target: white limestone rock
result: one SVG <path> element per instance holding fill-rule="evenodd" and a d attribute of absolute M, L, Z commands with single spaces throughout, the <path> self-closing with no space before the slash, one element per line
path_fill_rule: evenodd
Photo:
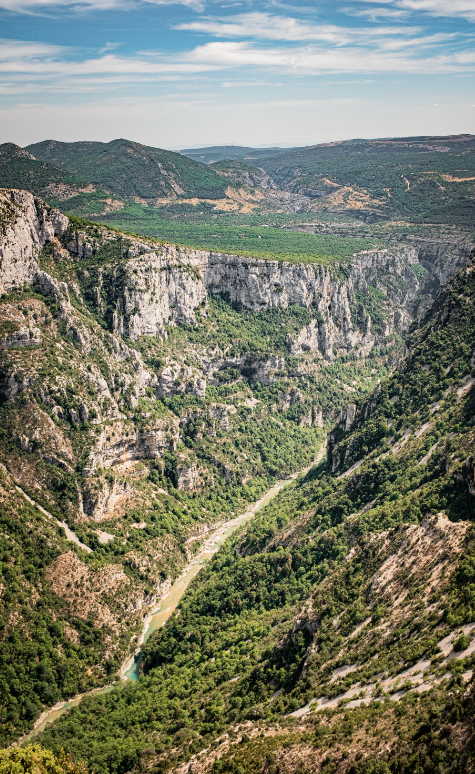
<path fill-rule="evenodd" d="M 31 284 L 38 270 L 38 258 L 41 247 L 50 242 L 57 236 L 64 232 L 69 222 L 68 218 L 56 210 L 52 209 L 28 192 L 14 189 L 0 189 L 0 295 L 27 284 Z"/>
<path fill-rule="evenodd" d="M 26 326 L 22 326 L 20 329 L 14 332 L 9 337 L 0 338 L 0 350 L 10 349 L 17 347 L 29 347 L 41 345 L 42 338 L 40 329 L 36 328 L 31 329 Z"/>

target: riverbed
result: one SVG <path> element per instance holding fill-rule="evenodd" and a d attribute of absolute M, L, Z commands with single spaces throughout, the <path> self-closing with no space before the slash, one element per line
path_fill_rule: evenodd
<path fill-rule="evenodd" d="M 249 507 L 246 512 L 226 522 L 219 524 L 209 532 L 199 552 L 185 568 L 180 576 L 160 601 L 157 607 L 145 621 L 143 632 L 137 644 L 137 651 L 126 660 L 120 671 L 121 679 L 135 681 L 139 679 L 142 652 L 141 647 L 156 629 L 164 625 L 170 617 L 193 579 L 219 549 L 223 543 L 237 528 L 250 519 L 260 510 L 264 507 L 285 487 L 301 475 L 306 473 L 322 459 L 326 445 L 323 445 L 316 460 L 309 466 L 278 482 L 272 487 L 256 502 Z M 75 697 L 68 701 L 59 703 L 50 709 L 45 711 L 36 722 L 32 731 L 20 740 L 17 744 L 38 735 L 45 727 L 53 722 L 65 712 L 78 704 L 85 695 L 104 693 L 114 689 L 114 683 Z"/>

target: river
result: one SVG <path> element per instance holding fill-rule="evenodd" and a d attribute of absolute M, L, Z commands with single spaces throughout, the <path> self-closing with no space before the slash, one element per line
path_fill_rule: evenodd
<path fill-rule="evenodd" d="M 232 533 L 241 525 L 251 518 L 271 501 L 286 486 L 299 476 L 307 472 L 322 459 L 325 448 L 324 443 L 315 461 L 309 466 L 276 483 L 273 487 L 268 490 L 263 497 L 249 507 L 246 512 L 231 520 L 216 526 L 208 535 L 200 551 L 186 567 L 167 593 L 161 600 L 157 608 L 147 619 L 135 654 L 127 659 L 120 671 L 121 679 L 138 681 L 142 651 L 140 646 L 144 644 L 155 630 L 165 624 L 172 614 L 192 580 Z M 114 689 L 115 684 L 111 684 L 75 697 L 67 702 L 61 702 L 43 713 L 36 722 L 32 731 L 16 743 L 18 744 L 37 735 L 43 731 L 45 727 L 53 722 L 65 712 L 78 704 L 85 695 L 91 695 L 95 693 L 104 693 Z"/>

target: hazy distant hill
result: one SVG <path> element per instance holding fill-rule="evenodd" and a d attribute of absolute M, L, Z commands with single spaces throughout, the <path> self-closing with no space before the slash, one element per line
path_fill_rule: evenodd
<path fill-rule="evenodd" d="M 222 146 L 213 146 L 195 149 L 185 149 L 180 152 L 181 154 L 206 164 L 210 164 L 217 161 L 228 160 L 254 160 L 261 157 L 270 156 L 286 152 L 288 150 L 276 147 L 255 149 L 251 147 L 230 145 L 224 145 Z"/>
<path fill-rule="evenodd" d="M 90 180 L 93 184 L 103 186 L 112 193 L 122 197 L 149 201 L 159 198 L 195 197 L 200 198 L 216 199 L 224 197 L 227 185 L 215 172 L 204 165 L 176 153 L 146 146 L 123 139 L 118 139 L 108 143 L 86 141 L 71 143 L 48 140 L 28 146 L 27 150 L 42 160 Z"/>

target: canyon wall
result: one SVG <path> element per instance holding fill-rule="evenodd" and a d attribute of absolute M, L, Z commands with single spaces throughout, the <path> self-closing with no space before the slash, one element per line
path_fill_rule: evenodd
<path fill-rule="evenodd" d="M 385 249 L 376 249 L 355 254 L 350 263 L 329 265 L 273 261 L 124 239 L 126 259 L 120 267 L 113 265 L 101 271 L 97 297 L 99 312 L 103 303 L 100 292 L 106 284 L 106 302 L 110 309 L 110 330 L 118 337 L 134 340 L 141 336 L 166 335 L 166 326 L 172 323 L 194 325 L 198 308 L 206 306 L 207 296 L 219 294 L 237 309 L 255 311 L 292 305 L 304 306 L 315 312 L 315 319 L 289 342 L 289 353 L 296 355 L 308 350 L 327 360 L 358 348 L 367 355 L 375 340 L 370 317 L 360 300 L 371 288 L 384 294 L 387 301 L 381 333 L 386 336 L 395 331 L 404 334 L 412 321 L 425 311 L 441 284 L 467 263 L 471 245 L 462 239 L 424 239 L 412 237 L 404 242 Z M 1 195 L 0 293 L 39 280 L 44 288 L 47 284 L 45 275 L 39 276 L 38 257 L 41 247 L 64 233 L 68 225 L 68 219 L 25 191 L 4 191 Z M 61 249 L 74 260 L 92 257 L 94 247 L 77 233 L 73 236 L 65 235 Z M 116 234 L 108 234 L 109 242 Z"/>
<path fill-rule="evenodd" d="M 361 296 L 375 289 L 386 296 L 386 305 L 382 334 L 405 333 L 413 320 L 422 315 L 430 304 L 442 282 L 468 263 L 471 245 L 464 241 L 414 240 L 405 244 L 358 253 L 353 256 L 351 264 L 327 266 L 314 264 L 252 259 L 247 257 L 165 246 L 134 258 L 125 265 L 121 288 L 114 298 L 113 333 L 135 339 L 142 335 L 166 335 L 166 326 L 172 322 L 194 324 L 197 308 L 205 305 L 207 296 L 219 294 L 236 309 L 255 311 L 292 305 L 304 306 L 315 312 L 315 320 L 288 344 L 292 355 L 311 350 L 327 360 L 353 350 L 357 346 L 366 355 L 374 343 L 370 317 L 361 303 Z"/>

